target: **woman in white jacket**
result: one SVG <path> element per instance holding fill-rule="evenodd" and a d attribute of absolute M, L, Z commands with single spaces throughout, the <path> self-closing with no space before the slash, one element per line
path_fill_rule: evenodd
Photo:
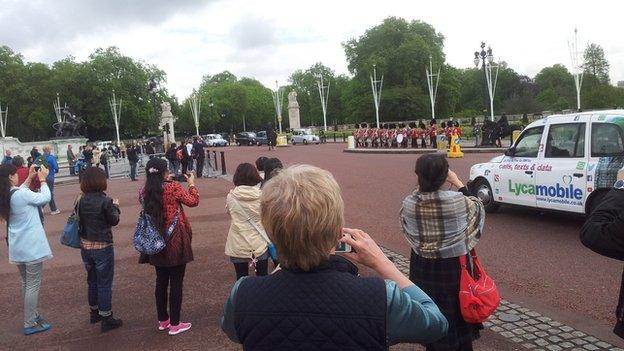
<path fill-rule="evenodd" d="M 264 230 L 260 221 L 260 199 L 261 191 L 257 186 L 262 180 L 255 167 L 249 163 L 242 163 L 237 168 L 233 178 L 235 188 L 230 191 L 226 199 L 226 206 L 231 218 L 231 223 L 226 243 L 225 252 L 229 257 L 235 268 L 237 280 L 249 274 L 249 262 L 255 268 L 256 276 L 267 275 L 268 267 L 268 244 L 261 234 Z"/>

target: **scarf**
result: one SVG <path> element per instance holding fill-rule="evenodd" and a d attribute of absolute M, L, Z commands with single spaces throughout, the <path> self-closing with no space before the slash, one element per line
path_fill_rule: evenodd
<path fill-rule="evenodd" d="M 405 198 L 400 213 L 401 224 L 405 236 L 415 253 L 424 258 L 447 258 L 463 256 L 476 246 L 484 226 L 485 212 L 483 205 L 476 197 L 466 196 L 459 192 L 451 191 L 420 192 L 416 190 Z"/>

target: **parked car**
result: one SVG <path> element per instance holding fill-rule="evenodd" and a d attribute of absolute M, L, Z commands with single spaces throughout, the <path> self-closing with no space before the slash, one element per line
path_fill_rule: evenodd
<path fill-rule="evenodd" d="M 312 143 L 319 144 L 320 140 L 318 136 L 314 135 L 311 130 L 312 129 L 293 129 L 292 132 L 291 143 L 294 145 L 298 143 L 308 144 Z"/>
<path fill-rule="evenodd" d="M 255 145 L 257 141 L 256 134 L 252 132 L 240 132 L 242 133 L 237 133 L 235 136 L 235 141 L 237 146 L 246 145 Z"/>
<path fill-rule="evenodd" d="M 227 140 L 223 139 L 223 137 L 219 134 L 208 134 L 204 136 L 204 139 L 206 143 L 209 147 L 220 146 L 225 146 L 228 144 Z"/>
<path fill-rule="evenodd" d="M 267 131 L 260 131 L 256 133 L 256 144 L 259 146 L 264 145 L 268 145 Z"/>
<path fill-rule="evenodd" d="M 624 110 L 612 110 L 549 116 L 528 125 L 504 155 L 498 156 L 487 162 L 474 165 L 471 169 L 469 187 L 472 193 L 483 201 L 487 212 L 496 211 L 501 204 L 507 204 L 577 213 L 590 213 L 599 203 L 608 190 L 613 187 L 617 177 L 617 172 L 624 167 Z"/>

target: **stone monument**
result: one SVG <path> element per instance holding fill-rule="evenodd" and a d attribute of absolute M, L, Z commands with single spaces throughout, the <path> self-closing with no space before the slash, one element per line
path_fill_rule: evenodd
<path fill-rule="evenodd" d="M 171 111 L 171 106 L 169 102 L 161 102 L 161 110 L 162 110 L 161 114 L 159 127 L 163 132 L 163 140 L 165 147 L 175 142 L 174 123 L 176 119 L 173 115 Z"/>
<path fill-rule="evenodd" d="M 297 101 L 297 94 L 294 90 L 288 94 L 288 105 L 289 123 L 290 129 L 301 128 L 300 121 L 300 116 L 299 105 Z"/>

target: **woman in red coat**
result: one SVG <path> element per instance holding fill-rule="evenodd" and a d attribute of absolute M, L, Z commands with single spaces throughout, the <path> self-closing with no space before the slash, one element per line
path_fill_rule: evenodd
<path fill-rule="evenodd" d="M 156 284 L 155 291 L 158 319 L 158 330 L 168 330 L 169 335 L 175 335 L 191 329 L 191 323 L 180 323 L 180 314 L 182 299 L 182 290 L 186 264 L 194 260 L 191 244 L 192 238 L 192 230 L 182 206 L 195 207 L 199 205 L 199 195 L 194 183 L 194 174 L 185 175 L 188 185 L 187 191 L 177 182 L 171 181 L 166 161 L 159 158 L 153 158 L 146 164 L 146 183 L 141 193 L 141 197 L 145 213 L 149 215 L 155 225 L 166 238 L 166 247 L 159 253 L 142 258 L 142 262 L 149 263 L 155 267 L 156 273 Z M 167 311 L 167 302 L 169 298 L 169 311 Z"/>

